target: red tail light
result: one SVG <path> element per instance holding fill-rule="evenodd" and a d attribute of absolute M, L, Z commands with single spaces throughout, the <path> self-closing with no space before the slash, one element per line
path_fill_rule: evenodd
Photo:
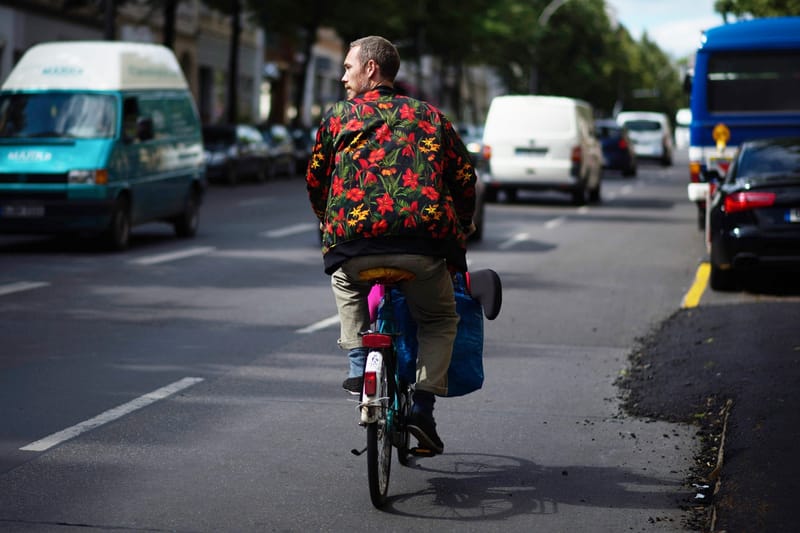
<path fill-rule="evenodd" d="M 624 139 L 620 139 L 618 144 L 619 148 L 624 150 L 627 149 L 628 145 L 627 141 L 623 138 Z"/>
<path fill-rule="evenodd" d="M 727 213 L 733 213 L 763 207 L 768 207 L 774 205 L 776 194 L 769 192 L 757 192 L 751 191 L 749 192 L 738 192 L 726 197 L 724 203 L 724 208 Z"/>
<path fill-rule="evenodd" d="M 377 377 L 376 372 L 372 371 L 367 371 L 364 375 L 364 394 L 368 396 L 372 396 L 376 395 L 377 391 Z"/>
<path fill-rule="evenodd" d="M 690 182 L 697 183 L 701 181 L 700 179 L 701 173 L 700 167 L 700 163 L 696 161 L 689 162 Z"/>
<path fill-rule="evenodd" d="M 492 151 L 491 146 L 484 144 L 482 147 L 481 154 L 482 152 L 482 158 L 487 161 L 491 159 Z"/>
<path fill-rule="evenodd" d="M 581 147 L 579 146 L 575 146 L 572 150 L 571 157 L 571 161 L 574 163 L 580 163 L 582 159 L 582 154 Z"/>

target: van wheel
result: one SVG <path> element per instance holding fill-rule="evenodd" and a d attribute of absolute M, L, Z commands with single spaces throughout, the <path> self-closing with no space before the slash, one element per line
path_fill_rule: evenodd
<path fill-rule="evenodd" d="M 195 236 L 197 232 L 199 224 L 199 199 L 196 191 L 192 191 L 187 198 L 184 210 L 181 214 L 176 217 L 172 221 L 176 235 L 180 238 L 191 238 Z"/>
<path fill-rule="evenodd" d="M 586 191 L 585 186 L 582 182 L 573 189 L 572 194 L 572 203 L 577 206 L 581 206 L 585 205 L 586 201 Z"/>
<path fill-rule="evenodd" d="M 597 204 L 601 202 L 601 186 L 599 182 L 597 187 L 589 190 L 589 202 Z"/>
<path fill-rule="evenodd" d="M 121 251 L 127 248 L 129 242 L 131 227 L 129 202 L 123 198 L 119 198 L 113 210 L 110 224 L 104 235 L 104 243 L 107 248 L 113 251 Z"/>

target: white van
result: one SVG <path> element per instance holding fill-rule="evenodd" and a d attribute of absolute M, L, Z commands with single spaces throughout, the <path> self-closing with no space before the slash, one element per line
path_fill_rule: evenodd
<path fill-rule="evenodd" d="M 619 113 L 616 118 L 618 124 L 627 127 L 637 157 L 656 159 L 660 161 L 662 165 L 667 166 L 673 165 L 673 136 L 669 119 L 666 114 L 657 112 L 637 111 L 624 111 Z"/>
<path fill-rule="evenodd" d="M 0 233 L 98 233 L 112 250 L 126 248 L 132 225 L 161 220 L 172 225 L 179 237 L 193 237 L 197 231 L 199 207 L 206 187 L 204 158 L 201 129 L 196 107 L 180 67 L 172 51 L 161 45 L 102 41 L 75 41 L 38 44 L 26 52 L 0 89 Z"/>
<path fill-rule="evenodd" d="M 592 106 L 583 101 L 565 97 L 530 95 L 506 95 L 492 99 L 485 123 L 483 139 L 486 154 L 489 158 L 489 171 L 481 175 L 486 185 L 487 199 L 494 200 L 501 189 L 513 200 L 518 189 L 537 190 L 558 190 L 570 193 L 575 204 L 583 205 L 588 191 L 590 201 L 599 201 L 602 169 L 602 149 L 595 135 Z"/>

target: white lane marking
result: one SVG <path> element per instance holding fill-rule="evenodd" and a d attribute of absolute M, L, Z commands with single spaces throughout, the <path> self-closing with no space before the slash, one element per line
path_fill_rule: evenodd
<path fill-rule="evenodd" d="M 309 231 L 318 228 L 318 224 L 314 223 L 302 223 L 260 233 L 261 236 L 272 238 L 278 238 Z"/>
<path fill-rule="evenodd" d="M 501 243 L 498 247 L 500 249 L 506 249 L 510 248 L 516 244 L 524 241 L 529 238 L 529 234 L 525 233 L 520 233 L 513 236 L 509 239 Z"/>
<path fill-rule="evenodd" d="M 331 326 L 339 323 L 339 319 L 338 315 L 335 315 L 300 329 L 295 332 L 303 334 L 314 332 Z"/>
<path fill-rule="evenodd" d="M 177 260 L 193 256 L 207 254 L 217 249 L 213 247 L 195 247 L 179 251 L 139 258 L 131 261 L 131 263 L 143 265 L 149 265 Z"/>
<path fill-rule="evenodd" d="M 589 213 L 590 209 L 588 206 L 582 206 L 578 208 L 577 213 L 580 214 L 585 214 Z"/>
<path fill-rule="evenodd" d="M 0 295 L 5 295 L 17 292 L 25 291 L 47 286 L 51 284 L 47 282 L 38 282 L 22 281 L 4 285 L 0 285 Z"/>
<path fill-rule="evenodd" d="M 166 398 L 184 389 L 203 381 L 203 378 L 193 377 L 187 377 L 171 384 L 139 397 L 131 401 L 111 409 L 83 422 L 53 434 L 20 448 L 23 451 L 45 451 L 52 447 L 77 436 L 83 433 L 120 418 L 132 412 L 147 406 L 155 402 Z"/>
<path fill-rule="evenodd" d="M 545 223 L 544 226 L 547 229 L 552 229 L 556 228 L 560 226 L 565 222 L 566 218 L 562 216 L 550 220 Z"/>

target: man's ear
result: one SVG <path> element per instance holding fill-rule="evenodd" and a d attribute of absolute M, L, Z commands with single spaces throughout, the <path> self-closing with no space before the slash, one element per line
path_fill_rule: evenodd
<path fill-rule="evenodd" d="M 369 59 L 366 65 L 366 69 L 367 73 L 370 78 L 379 71 L 379 68 L 376 62 L 372 59 Z"/>

